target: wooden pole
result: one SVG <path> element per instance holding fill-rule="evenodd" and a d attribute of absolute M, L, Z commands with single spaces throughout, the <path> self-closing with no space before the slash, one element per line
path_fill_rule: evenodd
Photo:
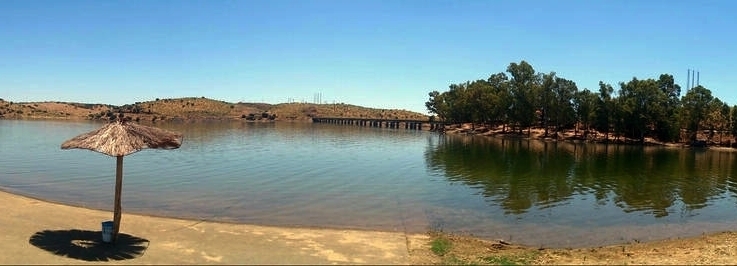
<path fill-rule="evenodd" d="M 115 195 L 114 210 L 113 231 L 112 240 L 116 243 L 120 227 L 121 215 L 122 210 L 121 209 L 121 201 L 122 179 L 123 156 L 117 156 L 116 171 Z"/>

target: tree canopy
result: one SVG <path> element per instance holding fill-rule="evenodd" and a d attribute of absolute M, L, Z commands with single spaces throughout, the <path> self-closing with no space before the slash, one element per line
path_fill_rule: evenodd
<path fill-rule="evenodd" d="M 737 106 L 731 107 L 712 95 L 710 90 L 702 86 L 687 88 L 685 95 L 681 96 L 681 86 L 675 83 L 673 75 L 663 73 L 657 78 L 639 79 L 635 77 L 626 82 L 620 82 L 617 90 L 609 84 L 599 81 L 598 93 L 587 89 L 579 89 L 574 81 L 558 76 L 555 72 L 539 73 L 525 60 L 518 62 L 511 62 L 504 72 L 493 74 L 487 78 L 456 84 L 450 84 L 448 90 L 441 92 L 436 90 L 429 93 L 429 100 L 425 103 L 429 112 L 436 115 L 440 120 L 451 123 L 471 123 L 495 126 L 504 125 L 520 133 L 532 127 L 539 127 L 545 130 L 545 135 L 571 129 L 581 130 L 584 138 L 592 131 L 607 135 L 621 136 L 642 142 L 648 137 L 664 142 L 697 141 L 699 130 L 707 130 L 709 139 L 713 137 L 715 132 L 729 132 L 734 136 L 737 132 Z"/>

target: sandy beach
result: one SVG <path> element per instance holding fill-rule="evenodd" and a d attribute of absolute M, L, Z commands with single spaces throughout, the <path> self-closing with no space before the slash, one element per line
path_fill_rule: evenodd
<path fill-rule="evenodd" d="M 110 220 L 111 212 L 68 206 L 0 191 L 0 207 L 3 211 L 0 227 L 3 233 L 0 245 L 0 264 L 55 264 L 60 265 L 97 263 L 128 264 L 330 264 L 404 264 L 579 264 L 734 264 L 737 260 L 736 232 L 726 232 L 692 237 L 640 243 L 630 243 L 607 246 L 571 249 L 542 249 L 463 236 L 428 234 L 408 234 L 397 232 L 276 227 L 186 220 L 123 213 L 121 233 L 116 246 L 101 243 L 101 221 Z M 439 237 L 449 240 L 448 250 L 443 254 L 434 253 L 431 248 Z"/>
<path fill-rule="evenodd" d="M 409 253 L 411 249 L 418 248 L 423 249 L 428 241 L 428 235 L 406 235 L 402 232 L 387 232 L 348 230 L 296 228 L 288 228 L 196 221 L 137 215 L 123 212 L 121 227 L 121 237 L 115 248 L 98 243 L 101 239 L 101 222 L 111 219 L 113 213 L 57 204 L 0 191 L 0 207 L 3 211 L 0 227 L 3 232 L 0 250 L 0 264 L 83 264 L 101 260 L 119 264 L 411 264 Z"/>

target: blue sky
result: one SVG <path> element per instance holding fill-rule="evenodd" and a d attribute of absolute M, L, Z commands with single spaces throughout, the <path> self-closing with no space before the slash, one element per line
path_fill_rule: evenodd
<path fill-rule="evenodd" d="M 505 1 L 498 0 L 468 1 L 448 0 L 342 1 L 184 1 L 141 0 L 137 1 L 81 1 L 5 0 L 0 3 L 0 98 L 16 102 L 53 100 L 92 103 L 124 104 L 161 98 L 200 96 L 227 101 L 282 103 L 291 99 L 310 102 L 318 91 L 326 102 L 342 102 L 372 107 L 405 109 L 424 113 L 428 91 L 445 91 L 449 84 L 487 78 L 490 74 L 504 71 L 509 63 L 526 60 L 539 72 L 555 71 L 560 76 L 575 81 L 580 89 L 597 90 L 599 80 L 613 84 L 633 78 L 656 78 L 662 73 L 672 73 L 683 88 L 686 84 L 687 68 L 700 70 L 700 83 L 730 105 L 737 104 L 737 1 L 662 1 L 658 0 L 576 1 L 569 0 Z"/>

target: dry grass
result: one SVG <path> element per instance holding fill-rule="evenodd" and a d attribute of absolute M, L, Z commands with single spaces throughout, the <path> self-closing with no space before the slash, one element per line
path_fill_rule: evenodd
<path fill-rule="evenodd" d="M 257 120 L 271 121 L 266 116 L 275 116 L 275 120 L 290 121 L 311 121 L 311 117 L 335 117 L 426 120 L 429 118 L 422 114 L 404 110 L 369 108 L 346 104 L 321 104 L 287 103 L 273 105 L 264 103 L 232 103 L 200 97 L 189 97 L 173 99 L 158 99 L 151 101 L 139 102 L 118 107 L 102 105 L 52 102 L 13 104 L 0 100 L 0 116 L 13 119 L 37 118 L 68 119 L 107 119 L 115 113 L 123 111 L 126 116 L 136 121 L 187 121 L 210 120 L 240 120 L 252 115 Z"/>
<path fill-rule="evenodd" d="M 37 119 L 86 119 L 91 114 L 107 111 L 111 107 L 100 104 L 83 104 L 73 103 L 51 102 L 16 103 L 0 100 L 0 117 L 15 119 L 26 119 L 30 118 Z"/>
<path fill-rule="evenodd" d="M 415 245 L 410 249 L 411 264 L 459 265 L 527 265 L 533 263 L 541 254 L 538 250 L 526 247 L 515 245 L 502 241 L 491 241 L 483 240 L 472 237 L 450 234 L 439 232 L 429 232 L 430 239 L 429 243 L 424 245 Z"/>
<path fill-rule="evenodd" d="M 737 232 L 724 232 L 690 238 L 672 239 L 642 243 L 628 243 L 599 247 L 580 248 L 574 249 L 565 248 L 543 249 L 516 245 L 500 241 L 488 241 L 465 236 L 437 233 L 430 233 L 430 242 L 423 245 L 415 244 L 410 253 L 412 264 L 469 265 L 626 265 L 634 264 L 675 265 L 719 265 L 734 264 L 737 259 L 737 245 L 734 240 L 737 239 Z M 434 244 L 439 238 L 448 241 L 446 252 L 441 254 L 433 253 L 432 249 Z"/>
<path fill-rule="evenodd" d="M 332 117 L 355 118 L 395 119 L 422 120 L 427 120 L 428 116 L 418 113 L 405 110 L 391 109 L 382 109 L 370 108 L 346 104 L 317 104 L 295 103 L 286 103 L 274 105 L 273 112 L 284 118 L 295 118 L 295 119 L 307 117 Z"/>

